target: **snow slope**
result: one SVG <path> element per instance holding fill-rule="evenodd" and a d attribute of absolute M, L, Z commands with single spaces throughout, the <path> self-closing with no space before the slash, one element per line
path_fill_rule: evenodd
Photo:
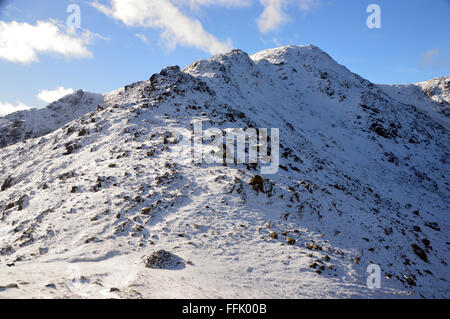
<path fill-rule="evenodd" d="M 381 89 L 388 94 L 402 103 L 413 105 L 421 111 L 426 113 L 442 125 L 450 130 L 450 77 L 441 77 L 423 82 L 413 84 L 393 85 L 380 85 Z"/>
<path fill-rule="evenodd" d="M 393 98 L 384 90 L 339 65 L 319 48 L 310 45 L 282 47 L 263 51 L 251 56 L 238 50 L 196 62 L 183 70 L 176 66 L 166 68 L 146 81 L 138 82 L 105 95 L 102 105 L 42 137 L 29 139 L 0 149 L 0 297 L 30 297 L 215 298 L 371 298 L 449 298 L 449 182 L 449 131 L 416 107 Z M 191 128 L 199 119 L 206 128 L 280 128 L 280 168 L 277 174 L 263 176 L 264 185 L 250 185 L 249 181 L 260 173 L 260 165 L 238 164 L 198 164 L 177 152 L 180 140 L 174 133 L 179 128 Z M 172 270 L 146 268 L 142 258 L 162 248 L 184 260 L 182 267 Z M 382 271 L 381 289 L 367 289 L 367 265 L 377 263 Z"/>

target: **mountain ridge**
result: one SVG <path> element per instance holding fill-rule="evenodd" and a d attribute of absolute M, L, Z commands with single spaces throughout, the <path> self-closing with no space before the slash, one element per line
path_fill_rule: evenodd
<path fill-rule="evenodd" d="M 104 103 L 104 97 L 109 93 L 101 94 L 93 93 L 77 90 L 77 91 L 51 103 L 46 108 L 19 111 L 0 117 L 0 148 L 33 137 L 40 137 L 95 109 L 99 105 Z M 449 100 L 449 77 L 441 77 L 422 82 L 410 84 L 376 85 L 387 94 L 405 104 L 412 104 L 422 112 L 426 113 L 440 124 L 450 129 L 448 106 Z M 345 66 L 341 66 L 326 53 L 319 48 L 311 44 L 309 45 L 293 46 L 293 45 L 263 50 L 254 54 L 250 55 L 239 49 L 233 50 L 226 54 L 217 54 L 218 58 L 237 53 L 248 62 L 268 63 L 272 60 L 272 65 L 289 64 L 285 59 L 283 52 L 291 50 L 305 49 L 312 53 L 315 58 L 319 57 L 329 63 L 334 67 L 338 66 L 341 72 L 352 73 L 357 81 L 351 84 L 356 85 L 366 82 L 373 84 L 348 70 Z M 194 70 L 202 63 L 206 63 L 207 60 L 199 60 L 188 66 L 182 71 L 195 75 L 198 70 Z M 68 111 L 76 105 L 75 112 Z M 63 118 L 59 118 L 59 113 L 63 113 Z M 326 76 L 322 70 L 321 77 Z M 263 57 L 266 53 L 270 58 Z M 207 75 L 200 78 L 208 78 Z"/>

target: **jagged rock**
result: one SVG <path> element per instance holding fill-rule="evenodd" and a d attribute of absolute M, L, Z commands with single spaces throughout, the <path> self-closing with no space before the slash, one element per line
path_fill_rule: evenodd
<path fill-rule="evenodd" d="M 83 136 L 84 136 L 89 133 L 88 132 L 85 128 L 84 128 L 80 130 L 78 134 L 80 137 Z"/>
<path fill-rule="evenodd" d="M 262 192 L 264 192 L 264 179 L 263 177 L 259 175 L 254 175 L 249 182 L 249 185 L 253 186 L 253 189 Z"/>
<path fill-rule="evenodd" d="M 316 243 L 310 242 L 312 243 L 307 244 L 306 248 L 310 250 L 322 250 L 322 247 L 316 244 Z"/>
<path fill-rule="evenodd" d="M 294 245 L 296 242 L 296 240 L 290 237 L 286 237 L 286 242 L 290 245 Z"/>
<path fill-rule="evenodd" d="M 155 251 L 151 256 L 142 258 L 144 263 L 147 268 L 160 269 L 172 270 L 183 269 L 185 266 L 185 262 L 178 256 L 164 250 Z"/>
<path fill-rule="evenodd" d="M 0 256 L 8 255 L 13 253 L 14 251 L 12 247 L 13 246 L 7 246 L 0 249 Z"/>
<path fill-rule="evenodd" d="M 64 155 L 68 155 L 72 154 L 75 150 L 81 147 L 80 145 L 75 143 L 70 142 L 65 145 L 65 149 L 66 151 L 62 154 Z"/>
<path fill-rule="evenodd" d="M 8 188 L 12 186 L 13 179 L 11 178 L 13 177 L 8 177 L 3 183 L 0 189 L 0 191 L 4 191 Z"/>
<path fill-rule="evenodd" d="M 415 281 L 411 278 L 405 275 L 403 276 L 407 283 L 411 286 L 416 286 L 416 285 Z"/>
<path fill-rule="evenodd" d="M 428 222 L 424 224 L 426 225 L 424 226 L 426 226 L 436 231 L 440 231 L 440 229 L 439 225 L 435 222 Z"/>
<path fill-rule="evenodd" d="M 412 244 L 411 247 L 412 247 L 415 254 L 421 259 L 425 262 L 428 262 L 428 260 L 426 252 L 416 244 Z"/>
<path fill-rule="evenodd" d="M 73 186 L 71 189 L 71 193 L 77 193 L 79 189 L 78 186 Z"/>
<path fill-rule="evenodd" d="M 20 211 L 24 209 L 24 208 L 28 206 L 29 200 L 30 199 L 28 195 L 22 195 L 17 202 L 18 210 Z"/>
<path fill-rule="evenodd" d="M 19 289 L 19 288 L 18 284 L 14 283 L 10 283 L 12 284 L 9 284 L 5 286 L 0 286 L 0 291 L 2 290 L 15 288 L 18 289 Z"/>
<path fill-rule="evenodd" d="M 423 240 L 422 238 L 422 243 L 424 244 L 427 249 L 431 249 L 431 250 L 433 249 L 431 245 L 430 245 L 431 243 L 429 239 L 424 238 Z"/>

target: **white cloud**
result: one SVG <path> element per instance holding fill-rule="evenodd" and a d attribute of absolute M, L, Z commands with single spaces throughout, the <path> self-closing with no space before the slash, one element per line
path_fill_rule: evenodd
<path fill-rule="evenodd" d="M 441 57 L 439 49 L 432 49 L 423 53 L 421 61 L 421 66 L 425 68 L 434 68 L 445 67 L 449 64 L 449 59 L 448 59 Z"/>
<path fill-rule="evenodd" d="M 317 0 L 260 0 L 261 5 L 264 7 L 264 11 L 257 20 L 258 27 L 261 33 L 265 33 L 276 30 L 278 28 L 282 25 L 290 20 L 290 17 L 285 12 L 288 6 L 293 5 L 297 5 L 299 10 L 306 11 L 310 10 L 313 6 L 317 4 Z"/>
<path fill-rule="evenodd" d="M 264 6 L 264 10 L 260 17 L 259 17 L 257 21 L 259 30 L 263 33 L 268 33 L 266 32 L 272 31 L 282 24 L 286 22 L 290 17 L 284 12 L 284 8 L 286 4 L 286 0 L 261 0 L 261 4 Z"/>
<path fill-rule="evenodd" d="M 122 21 L 125 25 L 138 27 L 155 28 L 162 30 L 161 36 L 170 48 L 175 48 L 178 44 L 188 46 L 192 46 L 212 54 L 221 53 L 230 50 L 232 46 L 231 40 L 221 41 L 211 34 L 205 31 L 199 20 L 191 18 L 182 13 L 181 11 L 174 3 L 180 4 L 179 0 L 172 1 L 168 0 L 155 0 L 151 1 L 143 0 L 110 0 L 111 6 L 106 6 L 97 2 L 90 3 L 96 8 L 103 13 L 117 20 Z M 208 0 L 193 0 L 185 4 L 195 5 L 221 3 L 226 3 L 222 0 L 218 1 Z M 238 3 L 234 0 L 230 3 Z"/>
<path fill-rule="evenodd" d="M 0 59 L 11 62 L 27 64 L 38 61 L 38 54 L 47 53 L 52 53 L 61 55 L 67 58 L 89 58 L 93 56 L 86 46 L 96 35 L 89 31 L 85 31 L 78 35 L 72 30 L 60 26 L 54 19 L 49 21 L 37 21 L 36 25 L 25 23 L 20 23 L 15 21 L 9 22 L 0 21 Z"/>
<path fill-rule="evenodd" d="M 136 36 L 139 40 L 140 39 L 143 43 L 148 45 L 149 44 L 149 40 L 148 39 L 145 35 L 137 33 Z"/>
<path fill-rule="evenodd" d="M 0 117 L 18 111 L 31 109 L 32 108 L 28 106 L 21 102 L 16 103 L 16 105 L 15 105 L 8 103 L 4 103 L 0 102 Z"/>
<path fill-rule="evenodd" d="M 201 6 L 207 6 L 218 5 L 228 7 L 243 7 L 251 5 L 252 1 L 253 0 L 173 0 L 173 2 L 179 5 L 189 5 L 192 9 L 197 9 Z"/>
<path fill-rule="evenodd" d="M 53 90 L 45 90 L 47 89 L 42 90 L 38 93 L 37 98 L 45 102 L 50 103 L 55 101 L 65 96 L 74 92 L 75 91 L 71 88 L 67 89 L 61 86 Z"/>
<path fill-rule="evenodd" d="M 318 0 L 294 0 L 294 4 L 297 4 L 300 10 L 305 11 L 311 10 L 312 8 L 318 4 Z"/>

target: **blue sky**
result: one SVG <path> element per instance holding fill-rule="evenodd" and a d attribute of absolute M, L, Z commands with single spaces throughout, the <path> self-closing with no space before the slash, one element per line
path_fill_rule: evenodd
<path fill-rule="evenodd" d="M 402 83 L 423 81 L 436 77 L 450 75 L 450 0 L 421 1 L 417 0 L 171 0 L 102 0 L 72 1 L 50 0 L 35 1 L 23 0 L 0 1 L 0 114 L 28 107 L 41 107 L 71 90 L 80 88 L 88 91 L 104 93 L 133 82 L 146 79 L 166 66 L 176 64 L 184 67 L 196 60 L 233 48 L 239 48 L 251 54 L 263 49 L 284 45 L 315 44 L 352 71 L 376 83 Z M 370 14 L 366 10 L 369 4 L 377 4 L 381 10 L 381 28 L 368 28 L 366 22 Z M 80 9 L 80 28 L 67 28 L 67 19 L 73 12 L 66 12 L 69 4 L 78 4 Z"/>

